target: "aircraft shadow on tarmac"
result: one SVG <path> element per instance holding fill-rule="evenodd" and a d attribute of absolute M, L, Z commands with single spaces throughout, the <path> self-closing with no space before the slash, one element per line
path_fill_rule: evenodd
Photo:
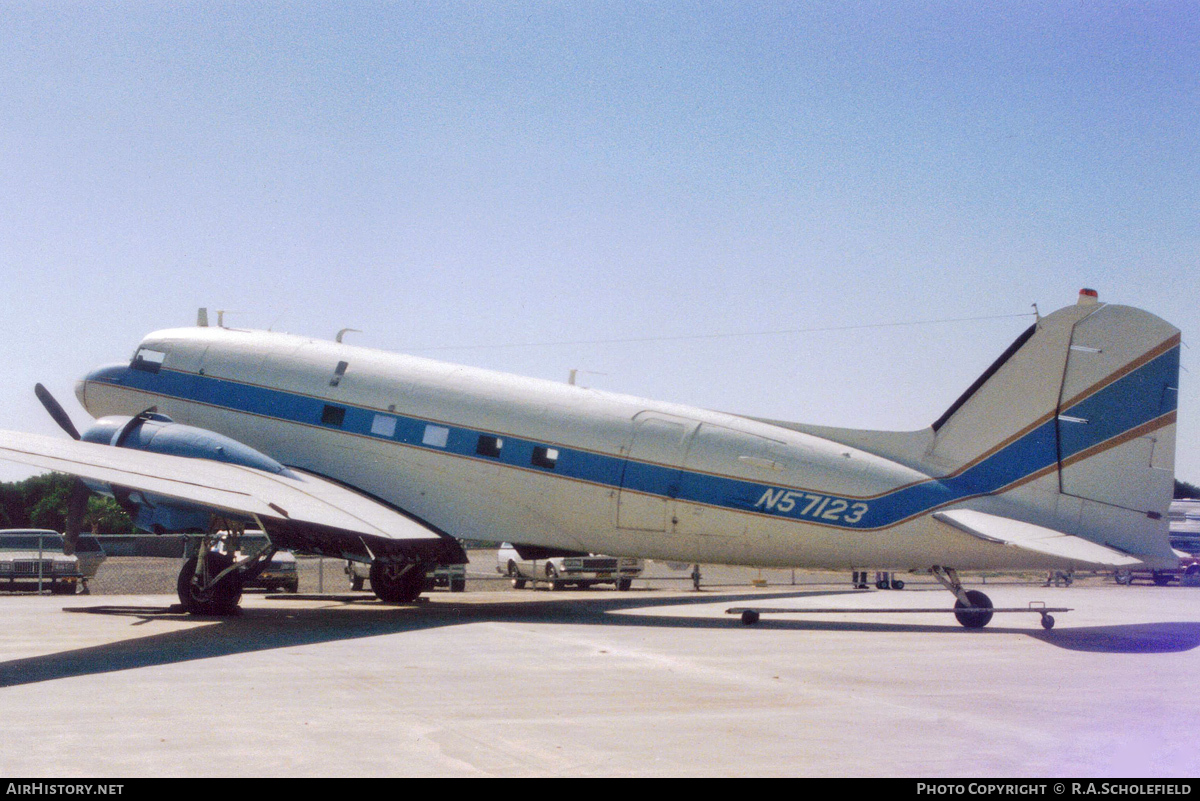
<path fill-rule="evenodd" d="M 329 606 L 306 608 L 281 603 L 278 607 L 250 607 L 233 617 L 199 618 L 185 614 L 178 606 L 142 607 L 104 605 L 64 608 L 64 612 L 137 618 L 136 626 L 152 626 L 157 621 L 199 621 L 207 624 L 47 655 L 0 662 L 0 687 L 12 686 L 296 646 L 396 634 L 481 622 L 509 622 L 724 630 L 743 627 L 736 616 L 704 617 L 616 613 L 713 603 L 764 602 L 764 594 L 705 593 L 699 595 L 655 598 L 623 593 L 620 598 L 565 598 L 473 603 L 437 601 L 403 606 L 386 605 L 365 594 L 275 597 L 330 602 Z M 830 631 L 874 633 L 908 632 L 944 636 L 991 636 L 1018 633 L 1067 650 L 1114 653 L 1166 653 L 1187 651 L 1200 646 L 1200 623 L 1178 622 L 1054 629 L 997 627 L 968 630 L 951 621 L 943 625 L 832 621 L 764 616 L 754 629 L 773 631 Z M 769 601 L 847 594 L 850 590 L 773 593 Z"/>

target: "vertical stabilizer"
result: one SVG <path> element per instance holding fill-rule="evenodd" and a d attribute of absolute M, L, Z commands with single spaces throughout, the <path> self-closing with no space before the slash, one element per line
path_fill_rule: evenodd
<path fill-rule="evenodd" d="M 1178 388 L 1180 333 L 1174 326 L 1140 309 L 1096 302 L 1094 293 L 1081 294 L 1081 303 L 1048 315 L 1022 336 L 936 424 L 930 466 L 947 477 L 978 484 L 983 494 L 998 495 L 1027 509 L 1042 524 L 1138 555 L 1161 555 L 1166 543 L 1166 518 L 1173 488 L 1176 404 Z"/>

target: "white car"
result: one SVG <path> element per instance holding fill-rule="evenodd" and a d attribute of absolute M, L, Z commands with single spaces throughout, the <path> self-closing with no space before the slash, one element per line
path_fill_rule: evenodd
<path fill-rule="evenodd" d="M 572 556 L 556 556 L 545 558 L 523 558 L 515 546 L 504 542 L 498 552 L 498 572 L 509 576 L 515 589 L 524 588 L 527 584 L 546 583 L 552 591 L 571 585 L 582 588 L 598 584 L 614 584 L 618 590 L 629 590 L 633 580 L 641 574 L 644 568 L 644 561 L 638 558 L 609 556 L 596 554 Z"/>
<path fill-rule="evenodd" d="M 63 536 L 51 530 L 16 529 L 0 531 L 0 590 L 35 590 L 41 587 L 49 590 L 54 594 L 75 594 L 84 579 L 77 556 L 63 554 Z"/>

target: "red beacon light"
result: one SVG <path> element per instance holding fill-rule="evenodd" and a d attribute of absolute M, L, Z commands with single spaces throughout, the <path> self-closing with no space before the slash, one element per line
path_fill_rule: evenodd
<path fill-rule="evenodd" d="M 1080 290 L 1077 305 L 1093 305 L 1098 303 L 1098 293 L 1096 290 L 1088 288 L 1084 288 Z"/>

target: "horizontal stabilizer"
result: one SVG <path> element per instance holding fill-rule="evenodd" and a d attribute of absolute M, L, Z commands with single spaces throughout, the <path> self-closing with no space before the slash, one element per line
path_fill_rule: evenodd
<path fill-rule="evenodd" d="M 1048 528 L 1013 519 L 973 510 L 960 509 L 956 510 L 934 512 L 933 517 L 962 531 L 984 540 L 1048 555 L 1106 568 L 1129 567 L 1142 564 L 1140 560 L 1113 549 L 1076 536 L 1070 535 Z"/>
<path fill-rule="evenodd" d="M 389 540 L 408 541 L 437 541 L 444 535 L 365 495 L 331 481 L 294 469 L 275 474 L 236 464 L 157 453 L 9 431 L 0 431 L 0 458 L 203 506 L 219 512 L 295 524 L 316 526 Z"/>

